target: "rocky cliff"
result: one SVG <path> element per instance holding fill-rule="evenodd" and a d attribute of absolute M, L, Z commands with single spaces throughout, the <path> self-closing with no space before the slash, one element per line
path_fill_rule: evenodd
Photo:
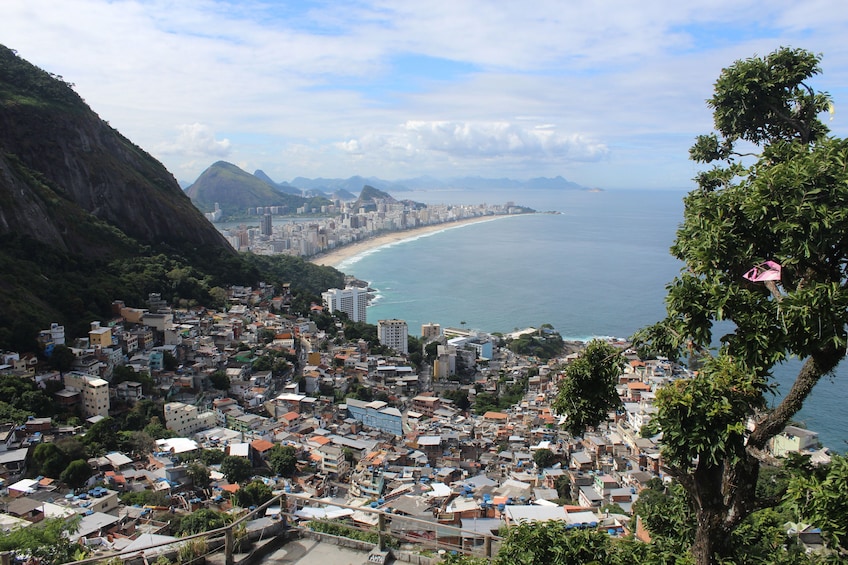
<path fill-rule="evenodd" d="M 100 119 L 64 81 L 28 63 L 6 47 L 0 46 L 0 224 L 0 234 L 11 233 L 28 236 L 56 248 L 86 255 L 92 253 L 121 254 L 129 244 L 118 232 L 109 235 L 110 227 L 143 244 L 167 244 L 181 248 L 203 246 L 230 248 L 222 236 L 191 203 L 174 178 L 159 162 Z"/>

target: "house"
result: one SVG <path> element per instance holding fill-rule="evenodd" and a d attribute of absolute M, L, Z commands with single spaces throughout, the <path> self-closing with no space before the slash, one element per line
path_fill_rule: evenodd
<path fill-rule="evenodd" d="M 785 427 L 783 431 L 771 440 L 770 445 L 772 454 L 777 457 L 783 457 L 790 453 L 800 453 L 807 450 L 814 449 L 819 445 L 818 433 L 816 432 L 790 425 Z"/>

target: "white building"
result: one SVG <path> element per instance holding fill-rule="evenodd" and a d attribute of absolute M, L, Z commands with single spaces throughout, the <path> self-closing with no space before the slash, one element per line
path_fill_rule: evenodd
<path fill-rule="evenodd" d="M 344 289 L 330 289 L 322 294 L 322 298 L 331 313 L 341 311 L 345 313 L 352 322 L 366 322 L 367 290 L 356 287 L 347 287 Z"/>
<path fill-rule="evenodd" d="M 65 388 L 80 392 L 83 413 L 86 418 L 94 416 L 109 416 L 110 402 L 109 383 L 103 379 L 79 372 L 69 372 L 64 375 Z"/>
<path fill-rule="evenodd" d="M 379 340 L 382 345 L 393 349 L 400 354 L 408 354 L 408 328 L 407 324 L 404 320 L 392 319 L 388 320 L 379 320 L 377 330 Z"/>
<path fill-rule="evenodd" d="M 195 432 L 216 426 L 216 417 L 215 413 L 210 411 L 200 413 L 196 407 L 179 402 L 171 402 L 164 405 L 165 427 L 172 430 L 179 436 L 189 436 Z"/>

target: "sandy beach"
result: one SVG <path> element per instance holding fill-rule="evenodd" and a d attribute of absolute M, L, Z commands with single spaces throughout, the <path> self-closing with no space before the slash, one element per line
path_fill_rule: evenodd
<path fill-rule="evenodd" d="M 420 227 L 407 230 L 391 232 L 338 248 L 326 253 L 310 258 L 309 260 L 312 264 L 336 267 L 344 261 L 361 253 L 387 244 L 394 243 L 417 237 L 423 234 L 431 233 L 463 225 L 509 217 L 507 214 L 498 216 L 484 216 Z"/>

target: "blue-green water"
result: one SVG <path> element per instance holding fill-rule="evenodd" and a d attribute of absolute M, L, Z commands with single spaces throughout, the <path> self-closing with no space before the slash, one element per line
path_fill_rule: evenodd
<path fill-rule="evenodd" d="M 668 253 L 683 213 L 682 192 L 629 190 L 597 192 L 539 190 L 535 191 L 474 193 L 452 192 L 413 192 L 401 197 L 427 203 L 500 204 L 509 201 L 558 214 L 539 214 L 508 217 L 448 229 L 376 249 L 340 264 L 340 270 L 367 281 L 379 292 L 368 312 L 369 323 L 388 318 L 406 319 L 412 333 L 418 333 L 422 323 L 433 322 L 446 326 L 463 326 L 490 332 L 505 332 L 549 322 L 567 339 L 585 339 L 595 336 L 628 337 L 638 329 L 661 319 L 664 314 L 665 285 L 678 273 L 681 264 Z M 844 366 L 835 378 L 820 383 L 797 418 L 818 433 L 824 445 L 842 451 L 848 438 L 848 420 L 841 409 L 848 397 Z M 777 383 L 790 383 L 795 365 L 777 372 Z"/>

